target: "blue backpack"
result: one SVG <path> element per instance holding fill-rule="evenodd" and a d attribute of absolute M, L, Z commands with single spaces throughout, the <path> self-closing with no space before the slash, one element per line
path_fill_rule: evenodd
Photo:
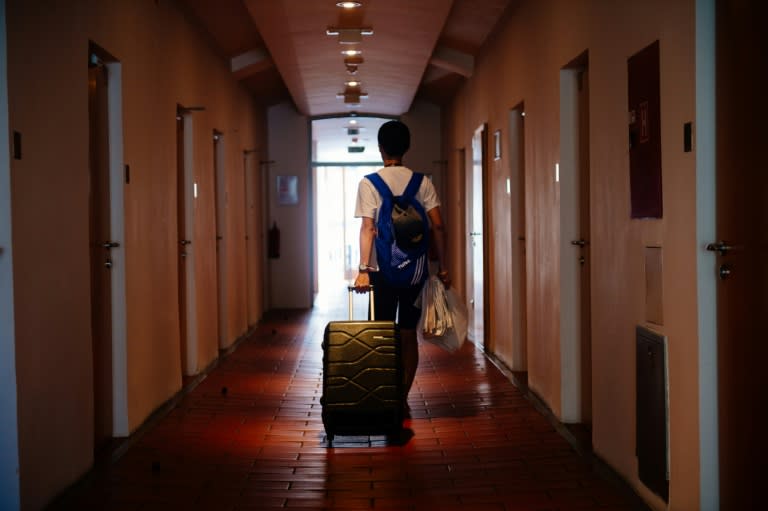
<path fill-rule="evenodd" d="M 376 224 L 375 246 L 379 270 L 391 286 L 401 288 L 423 283 L 428 276 L 427 256 L 429 245 L 429 226 L 426 213 L 423 207 L 415 197 L 425 175 L 414 172 L 402 196 L 394 196 L 384 181 L 378 174 L 374 173 L 366 176 L 372 183 L 381 197 L 382 201 Z"/>

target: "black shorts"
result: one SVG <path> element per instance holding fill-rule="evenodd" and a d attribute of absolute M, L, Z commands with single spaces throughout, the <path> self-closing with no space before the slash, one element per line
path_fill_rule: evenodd
<path fill-rule="evenodd" d="M 396 320 L 401 329 L 415 329 L 421 314 L 421 309 L 413 305 L 418 298 L 424 284 L 402 288 L 395 288 L 390 286 L 379 272 L 370 272 L 370 281 L 374 288 L 375 298 L 374 302 L 375 320 Z"/>

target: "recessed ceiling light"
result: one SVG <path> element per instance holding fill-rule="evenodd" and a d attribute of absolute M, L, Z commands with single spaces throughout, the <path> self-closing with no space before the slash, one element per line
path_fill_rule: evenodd
<path fill-rule="evenodd" d="M 361 55 L 363 51 L 359 50 L 344 50 L 341 52 L 343 55 L 350 56 L 354 56 Z"/>
<path fill-rule="evenodd" d="M 343 1 L 335 3 L 337 6 L 346 9 L 350 9 L 357 8 L 361 6 L 361 2 L 351 1 Z"/>
<path fill-rule="evenodd" d="M 354 125 L 355 123 L 356 125 L 358 121 L 355 119 L 351 119 L 349 122 L 349 123 Z"/>

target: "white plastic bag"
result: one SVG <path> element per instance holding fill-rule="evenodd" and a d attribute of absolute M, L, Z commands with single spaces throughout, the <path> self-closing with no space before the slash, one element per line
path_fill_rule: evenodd
<path fill-rule="evenodd" d="M 463 302 L 453 289 L 446 289 L 442 282 L 435 276 L 430 276 L 422 290 L 420 298 L 422 313 L 417 326 L 417 336 L 419 340 L 435 344 L 449 352 L 454 352 L 462 346 L 466 338 L 467 332 L 467 310 Z"/>

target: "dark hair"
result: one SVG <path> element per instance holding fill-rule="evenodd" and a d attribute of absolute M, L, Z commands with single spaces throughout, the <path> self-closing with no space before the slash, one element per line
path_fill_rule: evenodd
<path fill-rule="evenodd" d="M 378 132 L 378 142 L 383 152 L 392 157 L 401 157 L 410 149 L 410 132 L 407 126 L 403 123 L 397 120 L 393 120 L 385 123 L 381 126 Z"/>

